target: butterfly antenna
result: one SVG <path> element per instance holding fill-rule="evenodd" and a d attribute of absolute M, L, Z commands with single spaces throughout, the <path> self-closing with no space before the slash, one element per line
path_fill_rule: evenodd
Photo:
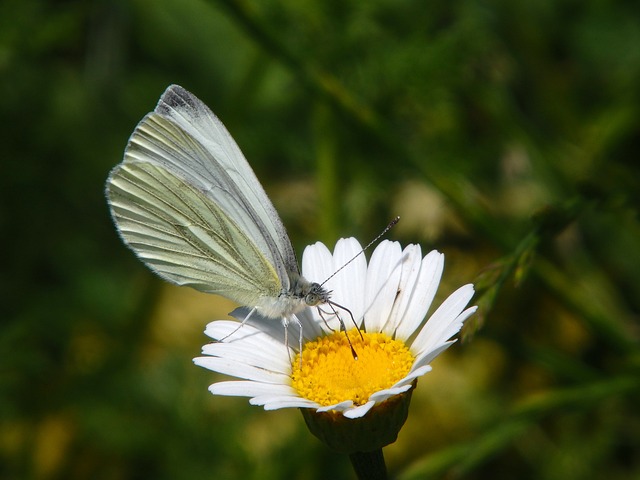
<path fill-rule="evenodd" d="M 325 284 L 338 273 L 346 267 L 362 254 L 382 237 L 394 226 L 399 222 L 400 218 L 401 217 L 397 216 L 383 229 L 383 231 L 377 236 L 368 244 L 357 254 L 331 275 L 321 284 L 321 286 Z"/>

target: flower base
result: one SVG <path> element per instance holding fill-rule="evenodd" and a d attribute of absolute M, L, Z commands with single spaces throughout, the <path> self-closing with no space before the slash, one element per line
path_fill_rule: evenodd
<path fill-rule="evenodd" d="M 393 396 L 380 404 L 375 406 L 362 417 L 353 419 L 345 417 L 341 411 L 318 412 L 314 409 L 304 408 L 300 409 L 310 432 L 332 449 L 340 453 L 352 455 L 357 452 L 372 452 L 392 443 L 397 439 L 397 435 L 407 419 L 412 392 L 418 382 L 414 380 L 411 389 L 401 394 Z"/>

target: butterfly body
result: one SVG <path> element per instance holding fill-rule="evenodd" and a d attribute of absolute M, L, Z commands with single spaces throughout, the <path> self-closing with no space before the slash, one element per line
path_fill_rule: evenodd
<path fill-rule="evenodd" d="M 290 289 L 282 291 L 277 297 L 269 296 L 264 296 L 260 298 L 256 304 L 257 311 L 264 317 L 272 318 L 289 317 L 302 311 L 304 308 L 316 306 L 328 302 L 330 297 L 330 293 L 320 285 L 314 282 L 310 282 L 300 275 L 296 273 L 290 273 Z"/>

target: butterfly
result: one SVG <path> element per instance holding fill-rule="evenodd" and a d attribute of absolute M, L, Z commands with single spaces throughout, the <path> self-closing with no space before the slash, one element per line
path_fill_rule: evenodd
<path fill-rule="evenodd" d="M 222 123 L 202 101 L 180 86 L 170 85 L 162 95 L 154 111 L 149 113 L 139 122 L 128 141 L 123 161 L 112 170 L 107 180 L 106 193 L 112 217 L 122 239 L 147 266 L 165 280 L 177 285 L 186 285 L 203 292 L 221 295 L 250 309 L 242 324 L 255 314 L 271 319 L 280 319 L 285 327 L 285 342 L 288 323 L 294 321 L 300 328 L 300 348 L 302 344 L 302 326 L 296 315 L 308 306 L 335 305 L 330 299 L 330 292 L 320 284 L 306 280 L 301 274 L 290 239 L 274 207 L 238 146 Z"/>

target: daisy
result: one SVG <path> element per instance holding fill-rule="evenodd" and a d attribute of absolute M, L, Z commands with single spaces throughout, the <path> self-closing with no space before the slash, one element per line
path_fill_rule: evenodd
<path fill-rule="evenodd" d="M 419 245 L 409 245 L 403 250 L 398 242 L 382 241 L 374 251 L 368 264 L 356 239 L 339 240 L 333 254 L 320 242 L 305 248 L 302 261 L 302 276 L 314 281 L 330 278 L 324 286 L 332 292 L 331 301 L 345 308 L 332 311 L 308 308 L 298 315 L 304 339 L 301 353 L 297 344 L 284 345 L 285 332 L 281 323 L 258 317 L 238 329 L 237 321 L 214 321 L 206 327 L 205 334 L 217 341 L 204 346 L 200 357 L 193 360 L 199 366 L 241 379 L 214 383 L 208 388 L 212 394 L 250 397 L 250 403 L 271 410 L 292 407 L 300 408 L 312 432 L 338 450 L 345 442 L 358 451 L 371 451 L 394 441 L 406 417 L 410 395 L 418 378 L 431 370 L 430 362 L 455 342 L 452 338 L 477 307 L 465 308 L 474 294 L 473 286 L 468 284 L 455 291 L 424 321 L 438 288 L 444 265 L 444 255 L 434 250 L 423 257 Z M 378 416 L 376 412 L 384 412 L 383 421 L 389 423 L 389 418 L 398 417 L 383 439 L 371 437 L 372 425 L 365 423 L 363 437 L 360 441 L 349 437 L 357 434 L 358 421 Z M 335 439 L 327 438 L 337 425 L 345 425 L 342 433 Z M 246 309 L 240 308 L 231 313 L 236 319 L 246 318 Z M 340 318 L 348 330 L 341 331 Z M 355 359 L 350 346 L 358 354 Z M 292 321 L 287 328 L 296 328 Z"/>

